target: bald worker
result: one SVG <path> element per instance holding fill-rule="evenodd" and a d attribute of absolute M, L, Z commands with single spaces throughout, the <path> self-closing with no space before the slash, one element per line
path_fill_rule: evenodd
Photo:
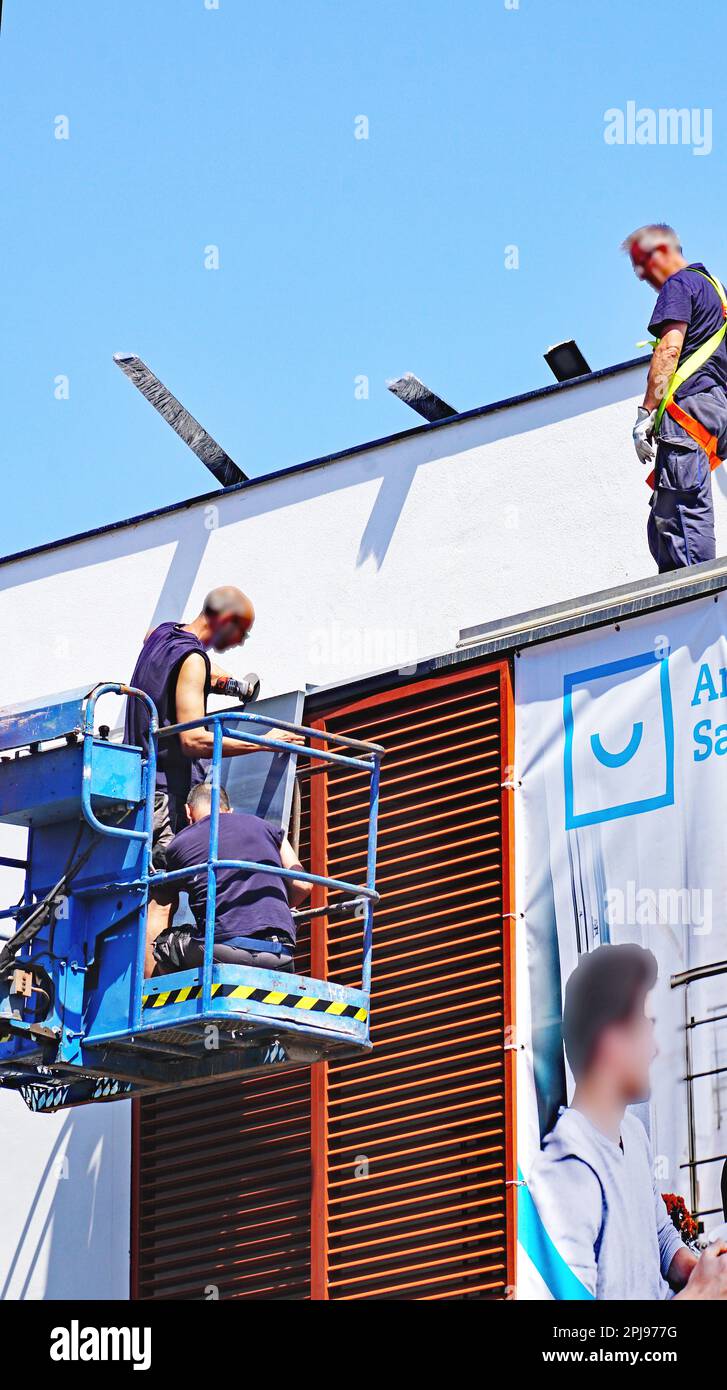
<path fill-rule="evenodd" d="M 252 628 L 256 612 L 250 599 L 235 586 L 221 586 L 207 594 L 201 613 L 188 624 L 164 622 L 147 634 L 129 683 L 150 695 L 159 713 L 159 729 L 203 718 L 206 713 L 209 692 L 224 692 L 229 675 L 211 662 L 208 651 L 222 652 L 244 644 Z M 161 871 L 166 867 L 165 851 L 175 834 L 187 825 L 185 805 L 192 783 L 194 762 L 212 756 L 213 732 L 200 726 L 159 740 L 154 809 L 152 864 Z M 145 975 L 153 975 L 156 963 L 151 949 L 155 938 L 169 923 L 174 895 L 161 890 L 149 894 Z M 140 700 L 127 699 L 124 742 L 141 747 L 146 754 L 148 746 L 148 715 Z M 223 757 L 246 755 L 256 751 L 257 745 L 225 737 L 222 749 Z M 302 742 L 298 736 L 274 729 L 268 736 L 292 743 Z"/>

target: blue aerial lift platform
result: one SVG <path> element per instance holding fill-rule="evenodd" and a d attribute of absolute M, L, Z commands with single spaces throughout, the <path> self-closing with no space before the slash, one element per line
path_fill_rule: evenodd
<path fill-rule="evenodd" d="M 377 745 L 270 718 L 241 707 L 218 711 L 196 722 L 213 732 L 209 858 L 191 871 L 153 872 L 151 858 L 157 743 L 171 731 L 159 730 L 156 708 L 143 692 L 115 682 L 69 692 L 39 704 L 0 710 L 0 822 L 29 827 L 27 860 L 0 857 L 0 865 L 26 869 L 23 901 L 0 911 L 0 918 L 16 918 L 16 932 L 0 944 L 0 1088 L 18 1090 L 33 1111 L 50 1111 L 85 1103 L 177 1089 L 272 1068 L 310 1064 L 331 1056 L 354 1055 L 369 1050 L 369 1010 L 379 777 L 382 749 Z M 358 915 L 362 928 L 362 985 L 356 989 L 293 974 L 215 963 L 212 954 L 217 869 L 234 867 L 251 870 L 264 866 L 217 858 L 222 737 L 258 744 L 264 752 L 311 759 L 313 768 L 353 769 L 367 779 L 369 790 L 367 878 L 364 885 L 266 865 L 266 872 L 321 885 L 326 902 L 302 915 L 322 915 L 329 911 L 327 891 L 346 896 L 331 909 Z M 196 969 L 143 979 L 149 885 L 190 877 L 190 872 L 207 874 L 207 908 L 203 965 Z M 143 701 L 149 711 L 149 752 L 109 740 L 106 727 L 95 730 L 96 702 L 108 692 Z M 305 742 L 294 746 L 259 733 L 260 725 L 298 732 Z"/>

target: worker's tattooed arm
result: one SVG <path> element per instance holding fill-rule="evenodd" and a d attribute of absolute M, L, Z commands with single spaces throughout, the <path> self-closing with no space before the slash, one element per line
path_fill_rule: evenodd
<path fill-rule="evenodd" d="M 664 325 L 664 331 L 653 353 L 643 405 L 650 413 L 657 407 L 666 393 L 669 383 L 678 363 L 681 354 L 687 327 L 686 322 L 669 322 Z"/>
<path fill-rule="evenodd" d="M 217 666 L 215 662 L 210 659 L 211 688 L 214 692 L 218 687 L 223 687 L 230 677 L 230 673 Z"/>

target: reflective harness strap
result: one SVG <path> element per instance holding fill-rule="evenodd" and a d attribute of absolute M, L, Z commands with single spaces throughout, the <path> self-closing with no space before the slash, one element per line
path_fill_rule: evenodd
<path fill-rule="evenodd" d="M 684 430 L 687 434 L 697 442 L 707 455 L 710 470 L 713 471 L 723 463 L 717 453 L 718 441 L 716 436 L 709 433 L 706 427 L 684 411 L 673 399 L 666 407 L 666 411 Z M 647 484 L 652 490 L 655 485 L 655 469 L 647 477 Z"/>
<path fill-rule="evenodd" d="M 718 441 L 716 436 L 709 433 L 708 429 L 694 418 L 686 413 L 675 401 L 671 401 L 666 408 L 668 413 L 702 448 L 708 457 L 711 471 L 720 466 L 722 461 L 717 454 Z"/>
<path fill-rule="evenodd" d="M 711 471 L 723 462 L 717 455 L 717 439 L 702 425 L 679 406 L 673 399 L 676 392 L 694 373 L 700 369 L 719 347 L 727 332 L 727 295 L 722 285 L 712 277 L 699 270 L 693 270 L 711 284 L 721 301 L 724 322 L 720 328 L 692 353 L 673 373 L 666 392 L 657 410 L 654 425 L 654 435 L 656 436 L 665 411 L 702 447 L 708 458 Z M 655 469 L 645 481 L 651 490 L 655 485 Z"/>

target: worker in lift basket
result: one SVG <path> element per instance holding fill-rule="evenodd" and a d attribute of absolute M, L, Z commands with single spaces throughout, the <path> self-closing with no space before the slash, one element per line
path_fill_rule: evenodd
<path fill-rule="evenodd" d="M 253 870 L 230 868 L 217 870 L 217 883 L 213 957 L 217 963 L 245 965 L 288 972 L 292 970 L 296 931 L 290 905 L 297 906 L 310 894 L 311 884 L 304 880 L 286 880 L 261 868 Z M 221 788 L 218 857 L 223 860 L 238 860 L 295 870 L 303 869 L 283 830 L 255 815 L 232 812 L 226 792 Z M 168 927 L 156 938 L 153 949 L 160 973 L 197 967 L 202 963 L 207 899 L 207 871 L 184 880 L 195 921 L 194 929 Z M 185 808 L 188 823 L 166 847 L 166 867 L 171 871 L 205 863 L 209 852 L 211 786 L 207 782 L 196 785 L 189 793 Z M 176 881 L 167 885 L 172 907 L 176 906 Z"/>
<path fill-rule="evenodd" d="M 659 294 L 648 328 L 657 336 L 643 400 L 632 436 L 641 463 L 656 465 L 648 480 L 653 488 L 647 532 L 650 549 L 661 573 L 716 558 L 711 472 L 727 454 L 727 296 L 721 283 L 699 262 L 686 263 L 676 232 L 666 224 L 653 224 L 634 231 L 623 243 L 638 277 L 647 281 Z"/>
<path fill-rule="evenodd" d="M 158 712 L 160 728 L 204 718 L 209 692 L 230 693 L 231 676 L 212 663 L 207 649 L 222 652 L 244 644 L 252 628 L 255 614 L 251 600 L 235 586 L 221 586 L 207 594 L 201 613 L 188 624 L 165 622 L 148 632 L 129 683 L 152 697 Z M 165 852 L 175 833 L 186 825 L 185 802 L 193 782 L 194 762 L 212 755 L 213 736 L 211 730 L 199 726 L 170 737 L 159 738 L 153 823 L 152 866 L 162 871 L 166 866 Z M 149 894 L 145 964 L 145 977 L 155 974 L 154 940 L 170 922 L 169 895 L 156 890 Z M 148 743 L 148 713 L 140 700 L 127 698 L 124 742 L 140 746 L 146 754 Z M 226 737 L 221 748 L 223 757 L 246 755 L 257 751 L 258 745 Z M 301 743 L 301 736 L 274 729 L 268 736 L 284 742 Z"/>
<path fill-rule="evenodd" d="M 711 1244 L 700 1258 L 683 1244 L 655 1184 L 652 1154 L 645 1128 L 626 1108 L 649 1097 L 649 1069 L 656 1052 L 650 997 L 658 973 L 654 954 L 635 945 L 604 945 L 583 955 L 566 985 L 562 1027 L 565 1050 L 576 1085 L 571 1106 L 562 1110 L 533 1168 L 528 1188 L 549 1241 L 543 1243 L 552 1261 L 553 1295 L 566 1299 L 659 1300 L 668 1296 L 667 1282 L 679 1299 L 727 1299 L 727 1243 Z"/>

